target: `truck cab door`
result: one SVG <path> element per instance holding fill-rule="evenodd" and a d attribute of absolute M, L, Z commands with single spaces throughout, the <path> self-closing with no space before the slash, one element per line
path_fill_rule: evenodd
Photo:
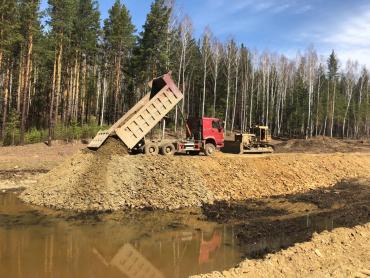
<path fill-rule="evenodd" d="M 219 120 L 212 120 L 212 134 L 215 139 L 217 145 L 223 145 L 224 143 L 224 132 L 221 121 Z"/>

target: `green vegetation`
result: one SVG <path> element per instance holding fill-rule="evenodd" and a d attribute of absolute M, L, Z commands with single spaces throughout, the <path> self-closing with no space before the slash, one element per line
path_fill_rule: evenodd
<path fill-rule="evenodd" d="M 294 59 L 268 52 L 258 53 L 233 40 L 219 42 L 208 27 L 200 38 L 194 38 L 191 17 L 176 18 L 171 1 L 154 0 L 141 33 L 136 35 L 130 13 L 120 0 L 114 2 L 102 26 L 97 0 L 48 0 L 48 10 L 39 11 L 39 0 L 15 0 L 3 2 L 0 7 L 0 139 L 5 145 L 30 143 L 48 140 L 50 144 L 53 139 L 70 140 L 93 136 L 100 126 L 112 124 L 146 93 L 148 81 L 171 70 L 175 81 L 184 94 L 184 100 L 170 113 L 167 125 L 176 132 L 184 127 L 179 110 L 189 117 L 216 116 L 223 119 L 228 132 L 235 130 L 244 131 L 257 122 L 268 125 L 275 136 L 308 137 L 320 135 L 357 138 L 370 136 L 370 123 L 369 72 L 365 67 L 361 68 L 356 61 L 339 62 L 334 51 L 326 59 L 320 59 L 314 49 L 310 48 Z"/>

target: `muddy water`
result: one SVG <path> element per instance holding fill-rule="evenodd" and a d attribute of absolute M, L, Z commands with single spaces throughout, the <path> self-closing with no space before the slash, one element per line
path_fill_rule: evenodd
<path fill-rule="evenodd" d="M 268 254 L 310 239 L 313 233 L 340 227 L 351 227 L 370 221 L 370 182 L 361 182 L 341 183 L 329 189 L 319 189 L 300 194 L 268 199 L 248 200 L 244 202 L 222 202 L 203 207 L 203 210 L 185 210 L 171 213 L 147 211 L 103 214 L 67 214 L 25 205 L 18 200 L 15 193 L 0 194 L 0 277 L 176 277 L 186 277 L 190 275 L 225 269 L 235 266 L 244 258 L 260 258 Z"/>
<path fill-rule="evenodd" d="M 242 258 L 242 253 L 233 234 L 232 226 L 222 225 L 198 220 L 200 215 L 193 211 L 186 211 L 176 214 L 151 212 L 131 213 L 127 215 L 120 214 L 78 215 L 74 214 L 68 215 L 40 209 L 23 204 L 19 201 L 14 193 L 0 194 L 0 277 L 184 277 L 194 274 L 229 268 L 236 265 Z"/>

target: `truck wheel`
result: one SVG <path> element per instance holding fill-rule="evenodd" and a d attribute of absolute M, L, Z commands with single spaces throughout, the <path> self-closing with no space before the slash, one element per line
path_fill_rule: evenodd
<path fill-rule="evenodd" d="M 214 145 L 210 143 L 207 143 L 205 146 L 204 150 L 204 154 L 207 156 L 212 156 L 214 153 L 216 149 Z"/>
<path fill-rule="evenodd" d="M 144 151 L 145 154 L 148 155 L 157 155 L 159 150 L 158 149 L 158 145 L 153 143 L 147 143 L 149 144 L 145 144 Z"/>
<path fill-rule="evenodd" d="M 162 145 L 160 150 L 162 155 L 168 156 L 169 155 L 173 155 L 175 152 L 175 146 L 171 143 L 166 144 Z"/>

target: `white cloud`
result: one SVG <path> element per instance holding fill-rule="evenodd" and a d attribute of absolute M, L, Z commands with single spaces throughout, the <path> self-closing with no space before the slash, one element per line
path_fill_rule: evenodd
<path fill-rule="evenodd" d="M 223 8 L 224 11 L 229 12 L 233 12 L 233 13 L 242 11 L 246 9 L 256 12 L 267 12 L 278 13 L 283 12 L 287 10 L 291 10 L 291 12 L 296 13 L 303 13 L 311 9 L 311 5 L 307 4 L 306 5 L 302 5 L 300 0 L 263 0 L 265 1 L 257 0 L 213 0 L 215 1 L 209 0 L 208 3 L 210 5 L 215 6 L 218 8 Z"/>
<path fill-rule="evenodd" d="M 370 6 L 366 7 L 363 7 L 362 12 L 356 13 L 352 13 L 346 17 L 336 17 L 331 23 L 323 21 L 319 22 L 313 26 L 305 26 L 305 31 L 300 34 L 296 40 L 306 44 L 314 43 L 320 50 L 328 56 L 333 48 L 344 66 L 348 59 L 357 60 L 360 65 L 365 65 L 370 66 Z M 330 21 L 331 18 L 326 18 Z"/>
<path fill-rule="evenodd" d="M 307 4 L 305 5 L 303 5 L 297 8 L 294 12 L 296 14 L 303 14 L 313 9 L 313 7 L 311 5 Z"/>
<path fill-rule="evenodd" d="M 367 10 L 363 14 L 357 15 L 353 18 L 346 20 L 341 24 L 339 25 L 338 30 L 334 30 L 333 34 L 324 39 L 324 42 L 330 43 L 334 43 L 351 46 L 365 46 L 370 47 L 370 10 Z"/>

